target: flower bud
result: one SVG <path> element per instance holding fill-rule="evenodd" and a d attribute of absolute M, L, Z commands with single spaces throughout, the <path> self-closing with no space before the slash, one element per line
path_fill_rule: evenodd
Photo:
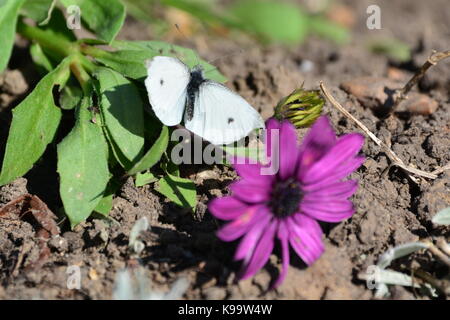
<path fill-rule="evenodd" d="M 308 127 L 320 116 L 322 108 L 325 102 L 317 90 L 304 90 L 303 87 L 295 90 L 289 95 L 282 99 L 280 101 L 275 108 L 275 112 L 274 117 L 280 121 L 284 120 L 288 120 L 297 128 Z"/>

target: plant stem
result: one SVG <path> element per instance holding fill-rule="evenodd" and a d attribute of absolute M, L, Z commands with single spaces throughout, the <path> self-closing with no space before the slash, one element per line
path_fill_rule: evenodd
<path fill-rule="evenodd" d="M 91 85 L 90 84 L 91 78 L 90 76 L 83 67 L 79 59 L 73 59 L 75 60 L 70 63 L 70 68 L 73 74 L 78 81 L 81 87 L 84 94 L 86 95 L 90 94 L 91 89 Z"/>
<path fill-rule="evenodd" d="M 104 56 L 109 53 L 108 52 L 98 48 L 94 46 L 88 45 L 84 43 L 81 43 L 79 46 L 80 50 L 82 53 L 90 56 L 95 58 Z"/>
<path fill-rule="evenodd" d="M 17 32 L 26 38 L 33 41 L 37 42 L 39 45 L 55 55 L 59 58 L 62 59 L 68 56 L 76 51 L 76 48 L 74 44 L 64 38 L 35 27 L 28 25 L 19 20 L 17 26 Z"/>

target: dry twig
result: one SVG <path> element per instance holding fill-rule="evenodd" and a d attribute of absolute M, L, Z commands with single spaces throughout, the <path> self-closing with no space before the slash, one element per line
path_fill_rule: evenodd
<path fill-rule="evenodd" d="M 450 267 L 450 258 L 448 257 L 431 242 L 430 241 L 426 241 L 424 242 L 428 247 L 428 248 L 433 255 L 434 255 L 445 264 L 449 267 Z"/>
<path fill-rule="evenodd" d="M 392 162 L 392 164 L 404 170 L 408 175 L 413 182 L 418 183 L 417 179 L 414 178 L 411 174 L 431 179 L 437 179 L 438 174 L 450 168 L 450 164 L 443 167 L 430 173 L 410 166 L 405 164 L 390 148 L 387 144 L 382 141 L 377 137 L 361 122 L 357 119 L 344 108 L 329 92 L 326 88 L 322 81 L 320 83 L 320 87 L 324 95 L 331 104 L 348 118 L 354 122 L 367 136 L 377 144 Z"/>
<path fill-rule="evenodd" d="M 407 95 L 412 88 L 422 79 L 426 72 L 429 68 L 435 65 L 440 61 L 446 58 L 450 57 L 450 51 L 439 52 L 433 51 L 429 58 L 427 60 L 422 66 L 414 75 L 405 85 L 404 87 L 400 89 L 395 92 L 394 101 L 392 108 L 390 108 L 390 113 L 392 113 L 403 100 L 407 99 Z"/>
<path fill-rule="evenodd" d="M 450 245 L 446 242 L 444 238 L 439 238 L 436 242 L 437 247 L 441 250 L 447 255 L 450 257 Z"/>

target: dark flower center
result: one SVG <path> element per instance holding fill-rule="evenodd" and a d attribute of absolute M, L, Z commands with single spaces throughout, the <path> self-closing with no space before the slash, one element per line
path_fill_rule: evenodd
<path fill-rule="evenodd" d="M 276 181 L 274 185 L 272 190 L 271 199 L 269 205 L 271 207 L 273 215 L 280 218 L 287 217 L 297 212 L 299 208 L 300 202 L 302 200 L 303 194 L 299 184 L 294 178 L 290 178 L 284 181 Z"/>

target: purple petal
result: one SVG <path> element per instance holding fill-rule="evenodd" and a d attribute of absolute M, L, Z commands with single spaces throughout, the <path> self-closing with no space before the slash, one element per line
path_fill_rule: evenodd
<path fill-rule="evenodd" d="M 339 222 L 348 218 L 351 217 L 354 212 L 353 205 L 351 201 L 345 200 L 340 201 L 334 201 L 322 203 L 320 202 L 312 203 L 306 202 L 301 204 L 301 212 L 305 214 L 314 219 L 327 222 Z"/>
<path fill-rule="evenodd" d="M 315 183 L 310 184 L 302 186 L 303 190 L 309 192 L 316 191 L 322 189 L 322 188 L 342 179 L 353 172 L 360 167 L 365 160 L 365 158 L 361 156 L 357 156 L 343 163 L 325 178 Z"/>
<path fill-rule="evenodd" d="M 324 187 L 311 192 L 306 193 L 302 201 L 307 202 L 323 202 L 342 199 L 346 199 L 353 195 L 356 191 L 358 187 L 358 180 L 347 180 L 349 181 L 337 182 L 328 185 Z"/>
<path fill-rule="evenodd" d="M 265 141 L 266 149 L 266 154 L 269 159 L 271 157 L 272 143 L 272 137 L 279 137 L 279 131 L 277 135 L 272 135 L 272 130 L 279 130 L 280 130 L 281 126 L 280 122 L 274 118 L 271 118 L 266 121 Z"/>
<path fill-rule="evenodd" d="M 208 208 L 211 213 L 217 218 L 223 220 L 230 220 L 234 219 L 238 217 L 248 210 L 249 205 L 240 201 L 234 197 L 230 196 L 219 198 L 214 199 L 209 203 Z"/>
<path fill-rule="evenodd" d="M 294 174 L 297 168 L 298 159 L 299 153 L 297 142 L 297 136 L 295 128 L 290 122 L 286 120 L 282 124 L 280 132 L 279 140 L 279 148 L 278 152 L 279 156 L 279 175 L 282 180 L 285 180 L 290 177 Z"/>
<path fill-rule="evenodd" d="M 236 219 L 222 227 L 217 233 L 217 235 L 221 240 L 226 241 L 233 241 L 241 236 L 248 231 L 261 216 L 265 212 L 261 209 L 265 206 L 256 205 L 248 207 L 247 211 L 240 216 Z"/>
<path fill-rule="evenodd" d="M 233 195 L 242 201 L 249 203 L 258 203 L 265 202 L 270 200 L 270 195 L 271 189 L 267 186 L 262 187 L 258 185 L 250 183 L 245 180 L 242 180 L 235 182 L 230 185 L 230 189 L 233 193 Z"/>
<path fill-rule="evenodd" d="M 274 238 L 278 225 L 277 219 L 271 222 L 273 223 L 269 223 L 264 231 L 262 236 L 257 244 L 253 254 L 248 263 L 243 265 L 243 271 L 240 277 L 241 280 L 248 278 L 252 276 L 260 269 L 265 265 L 271 254 L 274 246 Z"/>
<path fill-rule="evenodd" d="M 310 265 L 321 256 L 324 251 L 324 248 L 322 238 L 322 231 L 318 223 L 313 219 L 302 214 L 296 214 L 294 219 L 289 218 L 287 226 L 289 230 L 289 242 L 295 251 L 307 265 Z"/>
<path fill-rule="evenodd" d="M 301 179 L 303 175 L 311 165 L 317 161 L 325 154 L 329 151 L 336 142 L 336 136 L 329 122 L 329 119 L 325 116 L 320 116 L 316 121 L 311 128 L 303 140 L 302 146 L 300 148 L 301 152 L 299 164 L 299 178 Z"/>
<path fill-rule="evenodd" d="M 275 288 L 279 286 L 284 280 L 287 274 L 290 259 L 289 252 L 289 236 L 288 229 L 286 225 L 286 221 L 280 221 L 280 223 L 278 231 L 278 237 L 280 240 L 282 252 L 282 269 L 278 278 L 274 284 L 273 283 L 273 288 Z"/>
<path fill-rule="evenodd" d="M 271 219 L 271 215 L 268 208 L 265 208 L 266 212 L 245 235 L 240 242 L 236 250 L 235 254 L 234 259 L 237 260 L 245 259 L 244 263 L 247 263 L 251 257 L 254 251 L 256 245 L 267 225 Z"/>
<path fill-rule="evenodd" d="M 233 163 L 233 167 L 241 178 L 246 180 L 247 182 L 255 184 L 259 186 L 265 185 L 268 187 L 271 185 L 274 179 L 274 175 L 261 174 L 263 169 L 263 165 L 259 163 L 255 164 L 244 163 L 242 159 Z"/>
<path fill-rule="evenodd" d="M 309 184 L 317 182 L 331 174 L 339 167 L 357 154 L 360 150 L 364 142 L 364 136 L 358 133 L 350 133 L 352 134 L 347 134 L 341 137 L 331 149 L 317 162 L 312 165 L 302 176 L 302 182 Z"/>

